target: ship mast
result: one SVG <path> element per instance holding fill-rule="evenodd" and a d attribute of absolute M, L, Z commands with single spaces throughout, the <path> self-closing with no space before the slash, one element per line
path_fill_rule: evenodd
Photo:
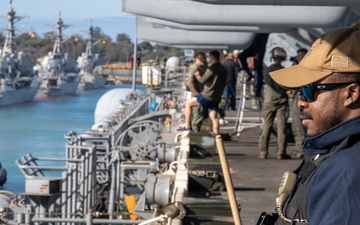
<path fill-rule="evenodd" d="M 89 39 L 87 43 L 86 52 L 85 50 L 85 55 L 87 58 L 91 57 L 92 59 L 94 50 L 93 48 L 94 44 L 93 35 L 94 30 L 92 25 L 92 21 L 90 18 L 90 25 L 88 31 Z"/>
<path fill-rule="evenodd" d="M 53 55 L 56 59 L 56 57 L 61 57 L 63 53 L 63 49 L 62 42 L 63 42 L 62 37 L 63 39 L 62 33 L 62 29 L 65 29 L 70 26 L 69 25 L 65 25 L 62 20 L 61 17 L 61 13 L 59 10 L 58 15 L 58 19 L 56 23 L 57 32 L 56 37 L 56 39 L 53 50 Z"/>
<path fill-rule="evenodd" d="M 15 31 L 14 24 L 25 17 L 15 16 L 16 13 L 15 12 L 13 9 L 12 4 L 12 0 L 9 0 L 10 4 L 9 11 L 8 11 L 6 19 L 8 20 L 8 32 L 5 40 L 4 47 L 2 53 L 2 57 L 5 56 L 5 53 L 13 54 L 16 55 L 17 53 L 17 49 L 15 39 Z"/>

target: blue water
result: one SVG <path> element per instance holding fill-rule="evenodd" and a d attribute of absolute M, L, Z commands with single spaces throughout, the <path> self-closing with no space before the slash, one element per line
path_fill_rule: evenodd
<path fill-rule="evenodd" d="M 88 91 L 78 91 L 77 95 L 57 98 L 50 98 L 36 99 L 30 103 L 0 108 L 0 161 L 8 173 L 7 183 L 2 188 L 17 193 L 25 192 L 25 178 L 21 173 L 14 161 L 30 152 L 34 157 L 61 158 L 65 158 L 65 147 L 66 143 L 64 135 L 71 131 L 82 132 L 89 130 L 94 123 L 94 113 L 98 99 L 106 92 L 114 88 L 131 88 L 131 85 L 122 85 L 118 86 L 110 86 L 103 89 Z M 143 85 L 137 88 L 144 90 Z"/>

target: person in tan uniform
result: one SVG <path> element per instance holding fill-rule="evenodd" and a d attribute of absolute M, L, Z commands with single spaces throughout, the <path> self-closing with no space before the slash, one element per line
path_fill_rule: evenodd
<path fill-rule="evenodd" d="M 286 59 L 286 53 L 284 49 L 279 47 L 274 47 L 271 52 L 274 63 L 265 69 L 264 75 L 264 79 L 266 86 L 264 92 L 264 106 L 261 113 L 264 120 L 264 124 L 259 140 L 259 159 L 266 159 L 268 155 L 268 151 L 271 131 L 275 118 L 276 118 L 277 130 L 277 159 L 281 160 L 284 159 L 288 159 L 292 158 L 286 153 L 287 142 L 286 137 L 286 126 L 287 120 L 289 116 L 289 109 L 288 96 L 285 89 L 280 86 L 270 77 L 269 73 L 280 69 L 284 68 L 280 63 Z"/>

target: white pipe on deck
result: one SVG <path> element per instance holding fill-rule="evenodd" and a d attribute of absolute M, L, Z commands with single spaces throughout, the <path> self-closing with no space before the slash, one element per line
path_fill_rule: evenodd
<path fill-rule="evenodd" d="M 199 25 L 227 25 L 250 26 L 264 26 L 273 25 L 300 27 L 308 26 L 313 27 L 324 27 L 333 25 L 338 23 L 349 10 L 347 7 L 311 6 L 280 6 L 258 5 L 224 5 L 208 4 L 186 0 L 122 0 L 122 11 L 135 14 L 186 24 Z"/>
<path fill-rule="evenodd" d="M 149 23 L 157 24 L 174 28 L 182 29 L 187 30 L 208 31 L 234 31 L 251 32 L 255 32 L 268 33 L 273 32 L 280 33 L 284 33 L 291 30 L 292 29 L 291 27 L 281 26 L 238 26 L 216 25 L 191 25 L 173 22 L 149 17 L 145 17 L 145 21 Z"/>
<path fill-rule="evenodd" d="M 191 31 L 180 29 L 172 28 L 164 26 L 153 26 L 153 24 L 146 22 L 142 16 L 137 16 L 137 30 L 138 38 L 144 40 L 159 42 L 170 45 L 188 45 L 186 44 L 195 45 L 235 45 L 240 47 L 238 48 L 244 48 L 248 46 L 254 38 L 255 34 L 247 32 L 213 31 Z"/>
<path fill-rule="evenodd" d="M 178 45 L 174 44 L 176 45 L 171 45 L 172 47 L 186 49 L 209 49 L 235 49 L 239 47 L 236 45 L 189 45 L 191 44 Z M 162 45 L 170 46 L 170 45 L 162 43 L 157 42 L 157 44 Z"/>
<path fill-rule="evenodd" d="M 346 6 L 350 7 L 355 6 L 360 6 L 360 1 L 356 0 L 192 0 L 194 1 L 211 4 L 218 4 L 227 5 L 225 4 L 234 5 L 261 5 L 282 6 Z"/>

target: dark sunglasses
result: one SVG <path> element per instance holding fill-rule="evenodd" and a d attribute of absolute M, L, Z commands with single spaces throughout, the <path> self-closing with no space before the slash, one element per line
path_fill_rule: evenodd
<path fill-rule="evenodd" d="M 348 85 L 354 83 L 359 83 L 357 82 L 349 82 L 345 83 L 337 83 L 319 84 L 310 84 L 300 87 L 300 100 L 302 101 L 311 102 L 315 100 L 314 97 L 314 93 L 319 90 L 332 90 L 338 87 Z"/>

